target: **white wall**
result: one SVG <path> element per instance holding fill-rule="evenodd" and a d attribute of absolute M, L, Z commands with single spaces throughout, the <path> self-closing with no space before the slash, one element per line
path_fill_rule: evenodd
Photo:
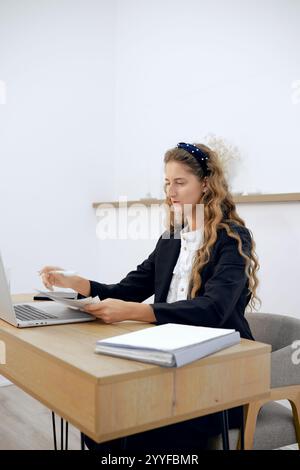
<path fill-rule="evenodd" d="M 117 188 L 123 195 L 126 191 L 131 198 L 142 197 L 150 191 L 153 195 L 159 197 L 161 193 L 161 162 L 164 151 L 180 141 L 198 141 L 209 132 L 231 139 L 241 150 L 244 164 L 234 186 L 235 191 L 261 192 L 299 192 L 299 159 L 294 157 L 300 153 L 299 127 L 300 113 L 300 98 L 294 105 L 292 85 L 300 76 L 300 30 L 299 26 L 300 4 L 297 0 L 136 0 L 118 0 L 116 82 L 117 103 L 116 118 L 116 162 Z M 134 169 L 128 174 L 127 168 L 128 160 Z"/>
<path fill-rule="evenodd" d="M 256 251 L 259 259 L 260 267 L 258 274 L 260 284 L 258 290 L 258 294 L 262 301 L 261 311 L 269 313 L 288 314 L 300 318 L 299 283 L 300 249 L 300 202 L 293 203 L 271 203 L 241 204 L 237 205 L 238 212 L 252 232 L 256 243 Z"/>
<path fill-rule="evenodd" d="M 18 0 L 0 1 L 0 78 L 7 83 L 7 103 L 0 106 L 0 157 L 1 161 L 0 206 L 1 219 L 0 246 L 6 266 L 11 268 L 12 292 L 28 292 L 38 285 L 36 270 L 46 264 L 57 264 L 75 269 L 86 275 L 96 276 L 98 265 L 95 230 L 95 215 L 91 205 L 95 199 L 111 198 L 113 193 L 113 170 L 114 91 L 115 2 L 102 0 L 53 0 L 49 1 L 29 0 L 22 2 Z"/>

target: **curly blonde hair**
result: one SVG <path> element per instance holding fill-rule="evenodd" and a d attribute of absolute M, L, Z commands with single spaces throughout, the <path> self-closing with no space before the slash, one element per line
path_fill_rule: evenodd
<path fill-rule="evenodd" d="M 201 273 L 205 265 L 209 262 L 211 250 L 217 239 L 217 230 L 225 229 L 229 237 L 234 238 L 238 244 L 238 252 L 245 260 L 245 272 L 248 278 L 249 306 L 251 311 L 256 310 L 256 302 L 261 306 L 261 301 L 256 293 L 259 282 L 256 273 L 260 267 L 255 249 L 256 245 L 252 233 L 249 229 L 251 244 L 250 256 L 243 252 L 241 239 L 239 233 L 231 228 L 232 224 L 242 227 L 246 227 L 244 222 L 237 213 L 233 197 L 229 190 L 228 184 L 224 172 L 224 167 L 217 152 L 205 145 L 196 143 L 195 145 L 208 155 L 208 159 L 207 166 L 211 173 L 206 178 L 207 184 L 207 188 L 206 192 L 202 194 L 198 203 L 203 204 L 204 210 L 204 221 L 203 244 L 197 251 L 193 265 L 190 281 L 188 298 L 194 298 L 200 290 L 202 282 L 201 277 Z M 200 182 L 203 182 L 204 174 L 202 169 L 195 158 L 184 149 L 176 147 L 167 151 L 164 157 L 164 165 L 172 161 L 179 162 L 187 166 L 192 174 L 196 175 Z M 172 233 L 177 226 L 177 222 L 174 218 L 171 199 L 167 196 L 166 186 L 164 186 L 164 191 L 166 196 L 165 205 L 167 208 L 167 225 Z M 183 218 L 180 224 L 184 224 Z"/>

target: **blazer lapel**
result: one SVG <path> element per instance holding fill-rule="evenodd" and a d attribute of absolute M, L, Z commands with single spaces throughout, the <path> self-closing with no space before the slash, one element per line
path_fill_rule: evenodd
<path fill-rule="evenodd" d="M 155 302 L 165 302 L 166 300 L 173 274 L 173 270 L 175 266 L 180 252 L 181 244 L 181 238 L 171 238 L 169 239 L 165 239 L 160 249 L 159 254 L 156 261 L 155 288 Z"/>

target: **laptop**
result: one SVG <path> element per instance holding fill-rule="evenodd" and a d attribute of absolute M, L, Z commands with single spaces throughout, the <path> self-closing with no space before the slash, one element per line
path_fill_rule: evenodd
<path fill-rule="evenodd" d="M 81 311 L 66 307 L 53 301 L 45 301 L 37 303 L 32 302 L 24 303 L 18 303 L 13 305 L 5 272 L 1 256 L 0 254 L 0 319 L 1 319 L 17 327 L 21 328 L 37 326 L 43 326 L 61 324 L 82 322 L 86 322 L 95 320 L 95 317 Z"/>

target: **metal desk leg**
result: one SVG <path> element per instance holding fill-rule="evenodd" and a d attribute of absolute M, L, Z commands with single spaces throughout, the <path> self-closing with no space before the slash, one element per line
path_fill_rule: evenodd
<path fill-rule="evenodd" d="M 65 450 L 68 450 L 68 421 L 66 421 L 66 425 L 65 432 L 66 432 L 65 437 Z"/>
<path fill-rule="evenodd" d="M 60 435 L 61 439 L 61 450 L 63 450 L 63 426 L 64 422 L 62 417 L 61 420 L 61 437 Z"/>
<path fill-rule="evenodd" d="M 54 412 L 52 410 L 52 424 L 53 438 L 54 446 L 54 450 L 57 450 L 57 446 L 56 433 L 55 416 Z"/>
<path fill-rule="evenodd" d="M 64 421 L 62 417 L 61 420 L 61 432 L 60 439 L 61 443 L 60 446 L 60 450 L 68 450 L 68 421 L 65 421 L 65 434 L 64 431 Z M 57 450 L 57 446 L 56 427 L 55 414 L 52 410 L 52 426 L 53 436 L 54 446 L 54 450 Z M 65 435 L 65 439 L 64 438 L 64 433 Z M 65 441 L 65 445 L 64 442 L 64 440 Z"/>
<path fill-rule="evenodd" d="M 228 414 L 228 410 L 225 410 L 221 412 L 222 426 L 222 436 L 223 450 L 230 450 L 229 441 L 229 433 Z"/>
<path fill-rule="evenodd" d="M 81 450 L 85 450 L 84 434 L 84 433 L 81 432 L 80 434 L 81 436 Z"/>
<path fill-rule="evenodd" d="M 245 429 L 245 409 L 243 406 L 242 418 L 240 434 L 240 449 L 243 450 L 245 449 L 244 443 L 244 439 L 245 433 L 244 435 Z"/>

